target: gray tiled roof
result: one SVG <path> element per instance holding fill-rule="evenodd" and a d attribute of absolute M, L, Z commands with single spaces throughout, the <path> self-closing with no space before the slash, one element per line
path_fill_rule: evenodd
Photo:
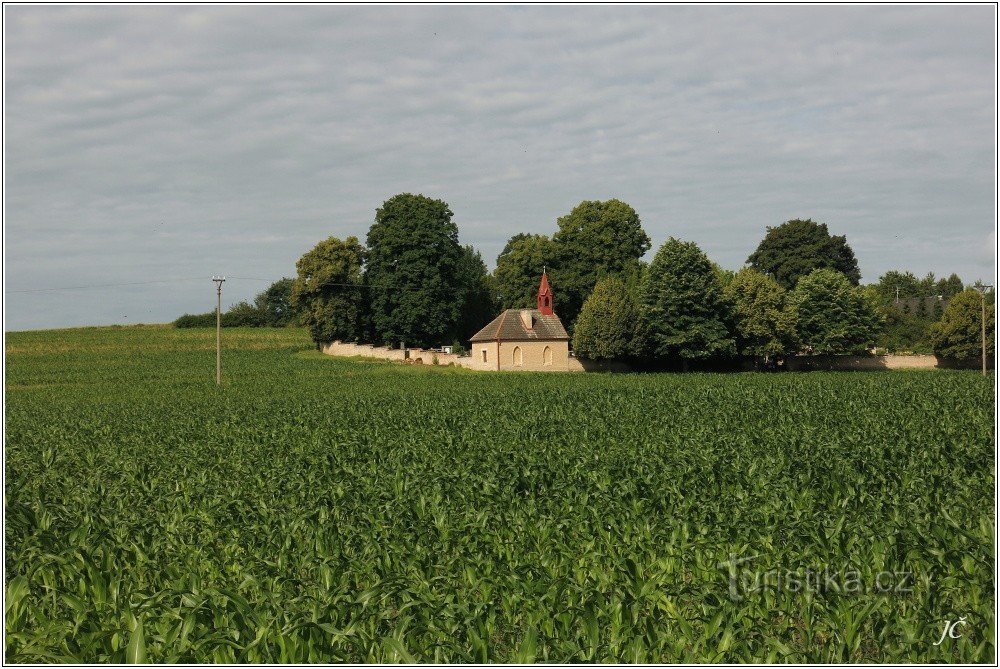
<path fill-rule="evenodd" d="M 568 340 L 569 337 L 557 315 L 543 315 L 538 309 L 508 309 L 503 312 L 480 331 L 471 337 L 470 341 L 514 341 L 537 340 Z M 529 329 L 522 318 L 522 312 L 530 313 L 533 327 Z"/>

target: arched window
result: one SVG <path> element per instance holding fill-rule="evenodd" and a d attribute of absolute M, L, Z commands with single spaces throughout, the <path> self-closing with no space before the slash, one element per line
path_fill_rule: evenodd
<path fill-rule="evenodd" d="M 482 362 L 486 363 L 487 361 L 487 351 L 486 349 L 482 349 Z"/>
<path fill-rule="evenodd" d="M 523 362 L 522 357 L 522 352 L 521 347 L 515 346 L 513 350 L 513 364 L 517 366 L 521 366 Z"/>
<path fill-rule="evenodd" d="M 543 351 L 543 365 L 552 365 L 552 349 L 548 346 L 546 346 Z"/>

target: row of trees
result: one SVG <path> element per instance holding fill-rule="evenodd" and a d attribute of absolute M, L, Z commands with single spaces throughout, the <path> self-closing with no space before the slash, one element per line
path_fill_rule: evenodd
<path fill-rule="evenodd" d="M 452 212 L 445 202 L 420 195 L 401 194 L 389 199 L 378 209 L 364 246 L 353 236 L 343 240 L 332 237 L 321 242 L 299 259 L 290 301 L 316 342 L 343 341 L 368 341 L 424 347 L 466 341 L 495 315 L 497 306 L 493 298 L 490 276 L 478 250 L 460 244 Z"/>
<path fill-rule="evenodd" d="M 878 344 L 895 350 L 942 350 L 945 328 L 934 326 L 965 289 L 956 274 L 942 280 L 929 275 L 920 280 L 909 272 L 887 272 L 876 284 L 862 287 L 856 258 L 846 239 L 809 219 L 795 219 L 770 229 L 747 260 L 747 267 L 735 273 L 716 267 L 695 244 L 670 238 L 647 265 L 642 259 L 651 243 L 634 208 L 619 200 L 585 201 L 557 220 L 553 235 L 516 234 L 507 241 L 491 274 L 476 249 L 460 243 L 452 211 L 444 201 L 404 192 L 382 203 L 363 243 L 356 237 L 325 239 L 300 258 L 295 279 L 282 279 L 250 303 L 235 304 L 224 317 L 224 325 L 277 325 L 294 322 L 308 327 L 316 343 L 339 340 L 426 346 L 464 342 L 502 309 L 534 307 L 540 271 L 546 267 L 554 287 L 555 309 L 572 336 L 578 356 L 601 359 L 634 358 L 688 362 L 736 355 L 769 358 L 803 350 L 819 353 L 853 353 Z M 211 314 L 181 317 L 193 324 L 215 324 Z"/>
<path fill-rule="evenodd" d="M 601 279 L 583 306 L 573 334 L 574 349 L 579 357 L 594 359 L 648 359 L 665 362 L 678 361 L 686 368 L 691 362 L 739 356 L 768 359 L 804 350 L 819 354 L 860 352 L 872 345 L 880 323 L 880 315 L 872 299 L 838 270 L 820 267 L 797 279 L 793 289 L 787 291 L 777 280 L 749 266 L 733 274 L 715 267 L 696 244 L 670 238 L 659 250 L 641 280 L 632 290 L 620 276 L 609 275 Z"/>

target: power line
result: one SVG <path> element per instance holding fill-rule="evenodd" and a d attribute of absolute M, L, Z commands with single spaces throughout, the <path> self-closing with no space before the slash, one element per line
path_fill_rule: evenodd
<path fill-rule="evenodd" d="M 79 290 L 114 287 L 120 287 L 180 282 L 185 281 L 204 281 L 210 277 L 180 277 L 176 278 L 134 282 L 129 282 L 60 287 L 54 287 L 13 290 L 7 290 L 6 293 L 28 293 L 51 292 Z M 324 282 L 321 287 L 331 286 L 378 290 L 382 289 L 399 291 L 408 289 L 407 287 L 393 284 L 387 284 L 379 285 L 375 284 L 355 283 Z M 259 281 L 271 283 L 277 281 L 272 278 L 228 276 L 227 279 L 233 279 L 251 281 Z"/>
<path fill-rule="evenodd" d="M 144 285 L 160 283 L 168 283 L 184 281 L 202 281 L 207 277 L 184 277 L 182 278 L 164 279 L 139 282 L 112 283 L 110 284 L 97 284 L 81 286 L 57 287 L 40 288 L 32 289 L 10 290 L 6 292 L 10 293 L 28 293 L 87 289 L 111 287 L 119 287 L 135 285 Z"/>

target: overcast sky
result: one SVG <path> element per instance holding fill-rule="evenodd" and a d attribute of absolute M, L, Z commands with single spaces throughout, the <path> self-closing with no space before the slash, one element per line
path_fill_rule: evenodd
<path fill-rule="evenodd" d="M 294 275 L 294 261 L 323 237 L 365 236 L 379 204 L 398 192 L 422 193 L 449 202 L 463 242 L 476 246 L 491 268 L 506 239 L 517 232 L 553 233 L 556 219 L 585 199 L 622 198 L 636 209 L 656 248 L 669 236 L 695 241 L 719 265 L 737 270 L 770 227 L 794 217 L 811 218 L 848 237 L 867 283 L 891 268 L 990 279 L 995 268 L 995 7 L 321 7 L 60 7 L 4 6 L 5 92 L 5 329 L 10 330 L 92 324 L 159 322 L 214 308 L 213 273 L 265 280 L 230 279 L 223 305 L 251 297 L 277 278 Z M 141 285 L 35 292 L 25 290 L 152 281 Z"/>

